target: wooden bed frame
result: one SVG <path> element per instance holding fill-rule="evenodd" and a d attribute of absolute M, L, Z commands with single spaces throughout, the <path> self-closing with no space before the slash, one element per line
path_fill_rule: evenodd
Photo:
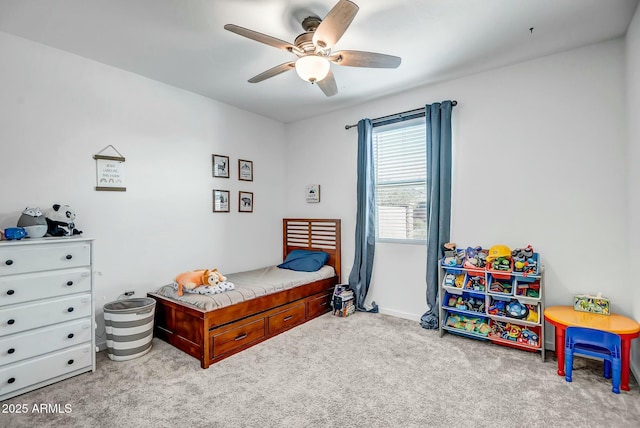
<path fill-rule="evenodd" d="M 328 264 L 334 267 L 336 276 L 249 300 L 225 307 L 208 311 L 153 293 L 147 294 L 156 301 L 154 335 L 200 360 L 202 368 L 207 368 L 212 364 L 329 311 L 334 286 L 340 282 L 341 242 L 341 224 L 339 219 L 300 219 L 284 218 L 283 223 L 283 260 L 290 251 L 297 249 L 322 250 L 329 254 Z"/>

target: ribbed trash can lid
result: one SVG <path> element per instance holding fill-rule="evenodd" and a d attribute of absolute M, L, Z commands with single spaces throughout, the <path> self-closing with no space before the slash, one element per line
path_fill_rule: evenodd
<path fill-rule="evenodd" d="M 118 312 L 129 311 L 133 309 L 136 310 L 150 306 L 155 305 L 155 300 L 150 298 L 133 298 L 131 299 L 127 299 L 119 300 L 108 303 L 104 305 L 103 310 L 106 312 Z"/>

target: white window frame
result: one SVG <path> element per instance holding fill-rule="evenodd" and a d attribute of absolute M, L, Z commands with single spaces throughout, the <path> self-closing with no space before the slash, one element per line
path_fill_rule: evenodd
<path fill-rule="evenodd" d="M 427 185 L 426 144 L 426 126 L 424 117 L 412 119 L 373 127 L 373 148 L 375 179 L 376 203 L 376 242 L 386 243 L 417 244 L 424 245 L 427 239 L 426 220 Z M 397 238 L 380 236 L 381 227 L 380 218 L 381 208 L 386 208 L 388 212 L 394 206 L 381 206 L 379 198 L 378 188 L 384 186 L 401 186 L 403 185 L 416 186 L 424 186 L 424 200 L 420 202 L 424 203 L 424 219 L 425 225 L 424 238 Z M 424 138 L 420 137 L 425 151 L 413 154 L 418 162 L 424 162 L 424 178 L 420 177 L 414 177 L 408 178 L 406 182 L 401 180 L 385 181 L 379 177 L 378 161 L 380 154 L 378 135 L 386 132 L 415 127 L 423 127 L 420 131 L 424 134 Z M 414 215 L 407 216 L 407 224 L 416 219 Z M 396 207 L 401 208 L 401 204 Z"/>

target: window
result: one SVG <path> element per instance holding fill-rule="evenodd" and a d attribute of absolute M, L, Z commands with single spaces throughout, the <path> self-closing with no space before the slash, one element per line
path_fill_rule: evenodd
<path fill-rule="evenodd" d="M 391 124 L 373 127 L 373 143 L 376 197 L 377 201 L 377 236 L 379 240 L 424 241 L 427 233 L 426 222 L 426 129 L 424 117 Z"/>

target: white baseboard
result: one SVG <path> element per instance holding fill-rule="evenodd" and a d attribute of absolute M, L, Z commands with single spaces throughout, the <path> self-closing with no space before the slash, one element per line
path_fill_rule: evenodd
<path fill-rule="evenodd" d="M 419 322 L 421 318 L 421 315 L 392 310 L 379 307 L 379 313 L 396 317 Z"/>

